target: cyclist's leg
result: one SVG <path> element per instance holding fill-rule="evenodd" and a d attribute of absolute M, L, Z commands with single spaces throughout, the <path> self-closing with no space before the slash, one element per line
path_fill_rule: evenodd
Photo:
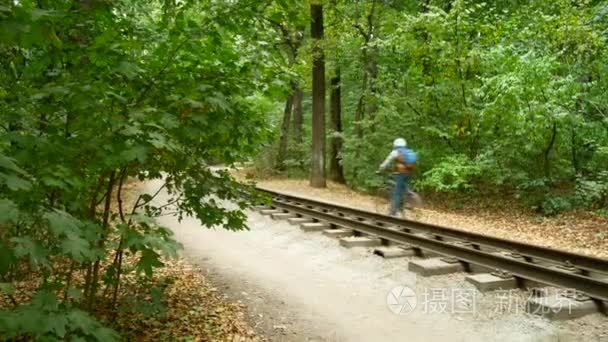
<path fill-rule="evenodd" d="M 397 174 L 393 174 L 392 177 L 393 182 L 391 191 L 390 206 L 389 215 L 393 216 L 397 214 L 399 201 L 398 187 L 398 183 Z"/>
<path fill-rule="evenodd" d="M 402 206 L 405 210 L 409 202 L 410 198 L 409 179 L 409 175 L 405 174 L 403 175 L 402 202 Z"/>
<path fill-rule="evenodd" d="M 400 210 L 402 206 L 403 200 L 403 196 L 405 192 L 406 188 L 406 176 L 403 174 L 394 174 L 395 183 L 391 207 L 390 215 L 396 215 Z"/>
<path fill-rule="evenodd" d="M 392 211 L 394 191 L 395 191 L 395 184 L 394 177 L 395 176 L 391 175 L 390 176 L 385 182 L 385 197 L 383 197 L 387 200 L 387 204 L 384 209 L 386 214 L 390 215 Z"/>

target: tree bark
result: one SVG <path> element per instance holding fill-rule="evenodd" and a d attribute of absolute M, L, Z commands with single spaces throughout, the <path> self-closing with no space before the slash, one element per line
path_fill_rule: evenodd
<path fill-rule="evenodd" d="M 573 173 L 575 177 L 579 174 L 580 169 L 580 165 L 577 150 L 577 142 L 576 127 L 574 123 L 571 127 L 571 161 L 573 169 Z"/>
<path fill-rule="evenodd" d="M 294 142 L 297 144 L 301 144 L 303 141 L 302 135 L 303 117 L 303 111 L 302 107 L 303 93 L 301 86 L 296 80 L 294 86 L 294 94 L 292 111 L 293 117 L 293 130 Z M 293 45 L 294 63 L 296 62 L 297 53 L 302 44 L 305 28 L 298 25 L 296 37 L 295 41 Z"/>
<path fill-rule="evenodd" d="M 376 2 L 374 0 L 371 10 L 367 17 L 368 27 L 368 37 L 365 48 L 367 60 L 366 63 L 366 71 L 369 76 L 369 81 L 370 99 L 372 100 L 367 102 L 367 111 L 368 117 L 371 122 L 371 130 L 374 131 L 374 118 L 377 110 L 376 99 L 376 82 L 378 75 L 378 49 L 372 41 L 375 39 L 375 31 L 374 18 L 376 6 Z"/>
<path fill-rule="evenodd" d="M 378 53 L 374 46 L 371 54 L 368 54 L 369 62 L 368 60 L 367 72 L 369 75 L 370 101 L 368 101 L 367 112 L 369 119 L 372 123 L 372 133 L 374 130 L 374 124 L 375 114 L 377 110 L 376 97 L 377 89 L 376 85 L 376 81 L 378 77 L 378 61 L 377 63 Z"/>
<path fill-rule="evenodd" d="M 109 224 L 111 206 L 112 202 L 112 192 L 116 179 L 116 172 L 112 171 L 109 177 L 104 206 L 102 226 L 102 232 L 99 240 L 97 244 L 97 248 L 103 249 L 106 242 Z M 98 258 L 95 262 L 92 271 L 92 276 L 90 284 L 90 289 L 88 292 L 88 300 L 87 307 L 90 312 L 93 308 L 95 303 L 98 285 L 98 281 L 101 264 L 101 259 Z"/>
<path fill-rule="evenodd" d="M 285 167 L 284 163 L 286 158 L 287 152 L 287 146 L 289 131 L 294 95 L 289 95 L 286 101 L 284 110 L 284 114 L 281 127 L 281 133 L 279 143 L 279 148 L 276 167 L 280 170 L 283 170 Z"/>
<path fill-rule="evenodd" d="M 543 162 L 544 170 L 544 174 L 546 178 L 549 178 L 551 173 L 550 166 L 550 154 L 555 142 L 557 134 L 557 125 L 556 121 L 554 121 L 552 127 L 551 137 L 549 141 L 548 145 L 544 151 L 543 155 L 543 159 L 544 163 Z"/>
<path fill-rule="evenodd" d="M 374 0 L 371 8 L 366 17 L 366 26 L 365 28 L 357 23 L 353 26 L 358 30 L 364 41 L 362 51 L 361 59 L 363 66 L 362 93 L 358 101 L 357 107 L 355 115 L 355 120 L 363 120 L 365 115 L 371 123 L 370 127 L 372 132 L 374 131 L 374 117 L 377 110 L 376 99 L 376 80 L 378 76 L 378 48 L 372 43 L 375 39 L 375 34 L 376 28 L 374 24 L 374 16 L 376 12 L 376 1 Z M 360 125 L 356 129 L 358 138 L 361 139 L 363 135 Z"/>
<path fill-rule="evenodd" d="M 422 59 L 422 67 L 423 71 L 422 72 L 423 76 L 426 76 L 430 75 L 431 71 L 431 62 L 429 57 L 425 55 Z M 428 13 L 429 8 L 430 0 L 424 0 L 421 4 L 420 12 L 423 13 Z M 428 43 L 430 36 L 427 30 L 425 28 L 421 33 L 423 44 L 425 45 Z"/>
<path fill-rule="evenodd" d="M 342 143 L 342 133 L 341 110 L 341 87 L 340 70 L 339 66 L 336 70 L 335 76 L 331 78 L 330 108 L 331 116 L 331 122 L 332 136 L 331 143 L 330 166 L 330 179 L 341 184 L 345 182 L 343 172 L 342 162 L 340 155 Z"/>
<path fill-rule="evenodd" d="M 302 139 L 301 134 L 302 120 L 301 99 L 302 95 L 297 80 L 292 80 L 290 94 L 286 101 L 281 129 L 281 133 L 279 141 L 279 149 L 277 157 L 277 162 L 275 167 L 280 170 L 286 169 L 284 163 L 286 158 L 289 139 L 292 111 L 294 114 L 294 134 L 296 138 L 296 142 L 301 142 Z M 297 62 L 298 51 L 302 43 L 304 32 L 304 28 L 299 26 L 294 34 L 290 31 L 289 27 L 282 23 L 276 22 L 271 21 L 281 32 L 283 36 L 283 41 L 287 49 L 288 64 L 290 68 Z"/>
<path fill-rule="evenodd" d="M 297 144 L 301 144 L 303 141 L 302 136 L 303 114 L 302 104 L 303 94 L 301 87 L 297 85 L 294 93 L 293 100 L 293 130 L 294 142 Z"/>
<path fill-rule="evenodd" d="M 323 9 L 321 4 L 311 4 L 311 35 L 313 39 L 313 67 L 312 76 L 313 80 L 312 85 L 312 159 L 311 168 L 311 176 L 310 183 L 312 187 L 326 187 L 325 170 L 325 66 L 323 49 L 321 45 L 323 38 Z"/>
<path fill-rule="evenodd" d="M 365 95 L 366 90 L 367 86 L 367 73 L 363 74 L 362 88 L 362 92 L 358 100 L 354 118 L 355 129 L 355 133 L 358 140 L 361 141 L 363 138 L 362 120 L 364 119 Z"/>

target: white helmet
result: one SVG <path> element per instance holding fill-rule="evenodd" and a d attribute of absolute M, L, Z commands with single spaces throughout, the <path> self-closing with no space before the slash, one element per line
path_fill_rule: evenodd
<path fill-rule="evenodd" d="M 407 147 L 406 140 L 402 138 L 398 138 L 394 140 L 394 147 Z"/>

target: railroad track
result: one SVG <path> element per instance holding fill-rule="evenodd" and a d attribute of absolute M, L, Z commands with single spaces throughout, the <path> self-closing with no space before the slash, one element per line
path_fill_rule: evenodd
<path fill-rule="evenodd" d="M 588 311 L 590 305 L 600 312 L 607 313 L 608 293 L 608 260 L 519 242 L 462 231 L 457 229 L 398 218 L 331 203 L 294 196 L 258 187 L 258 191 L 272 198 L 271 210 L 275 213 L 283 213 L 282 218 L 295 217 L 306 218 L 327 224 L 331 228 L 349 228 L 355 235 L 372 237 L 386 245 L 400 246 L 414 250 L 419 254 L 437 255 L 447 264 L 457 264 L 470 273 L 478 273 L 480 269 L 502 279 L 513 279 L 517 287 L 537 287 L 550 286 L 564 289 L 576 289 L 566 296 L 577 304 L 585 303 Z M 267 210 L 267 214 L 274 213 Z"/>

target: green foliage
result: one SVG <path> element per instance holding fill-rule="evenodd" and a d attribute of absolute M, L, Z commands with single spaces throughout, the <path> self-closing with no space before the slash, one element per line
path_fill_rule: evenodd
<path fill-rule="evenodd" d="M 557 196 L 546 196 L 546 197 L 542 204 L 542 210 L 543 214 L 551 216 L 563 211 L 571 210 L 573 208 L 573 204 L 567 197 Z"/>
<path fill-rule="evenodd" d="M 41 291 L 36 294 L 31 303 L 19 306 L 10 312 L 0 311 L 0 332 L 4 338 L 15 338 L 21 336 L 28 336 L 36 340 L 53 341 L 77 340 L 92 341 L 109 341 L 118 339 L 117 333 L 103 326 L 87 313 L 76 308 L 65 307 L 51 292 Z"/>
<path fill-rule="evenodd" d="M 442 161 L 437 164 L 431 169 L 423 174 L 423 181 L 419 184 L 424 188 L 428 188 L 440 192 L 462 191 L 472 189 L 475 179 L 482 174 L 482 168 L 476 163 L 464 155 L 452 155 L 447 157 Z"/>
<path fill-rule="evenodd" d="M 444 1 L 434 0 L 426 2 L 404 1 L 350 2 L 336 1 L 326 5 L 326 54 L 329 66 L 340 66 L 342 78 L 343 164 L 347 182 L 354 188 L 373 191 L 379 184 L 373 172 L 391 149 L 391 143 L 397 136 L 406 137 L 409 146 L 421 154 L 415 178 L 428 190 L 454 192 L 488 190 L 518 196 L 522 205 L 549 213 L 582 207 L 594 209 L 606 205 L 602 174 L 608 164 L 608 99 L 605 95 L 607 90 L 608 26 L 605 2 L 575 1 L 492 2 L 471 0 Z M 310 59 L 307 51 L 305 74 L 310 74 Z"/>
<path fill-rule="evenodd" d="M 577 204 L 581 206 L 588 207 L 596 206 L 599 208 L 607 207 L 608 203 L 608 171 L 601 171 L 595 179 L 587 179 L 581 178 L 577 179 L 575 190 L 574 198 Z"/>
<path fill-rule="evenodd" d="M 154 218 L 161 215 L 194 216 L 206 227 L 220 226 L 233 230 L 246 229 L 244 210 L 250 201 L 242 196 L 242 188 L 225 172 L 211 171 L 211 161 L 229 165 L 249 158 L 270 136 L 266 112 L 275 105 L 269 98 L 283 92 L 284 83 L 274 77 L 280 58 L 267 52 L 268 39 L 263 36 L 257 16 L 259 3 L 206 1 L 43 1 L 21 0 L 0 5 L 0 273 L 3 295 L 15 305 L 0 308 L 0 334 L 3 338 L 53 340 L 115 340 L 119 337 L 96 321 L 102 303 L 116 309 L 122 276 L 133 272 L 143 285 L 162 264 L 161 257 L 174 257 L 179 246 L 169 230 L 156 224 Z M 133 179 L 157 181 L 161 189 L 154 194 L 141 194 L 134 203 L 126 203 L 127 183 Z M 11 293 L 23 282 L 30 284 L 31 301 L 17 302 Z M 148 313 L 159 312 L 162 292 L 154 291 L 151 306 L 141 309 Z M 135 267 L 126 267 L 122 260 L 128 256 L 136 258 Z M 236 207 L 224 205 L 228 201 L 237 203 Z"/>

